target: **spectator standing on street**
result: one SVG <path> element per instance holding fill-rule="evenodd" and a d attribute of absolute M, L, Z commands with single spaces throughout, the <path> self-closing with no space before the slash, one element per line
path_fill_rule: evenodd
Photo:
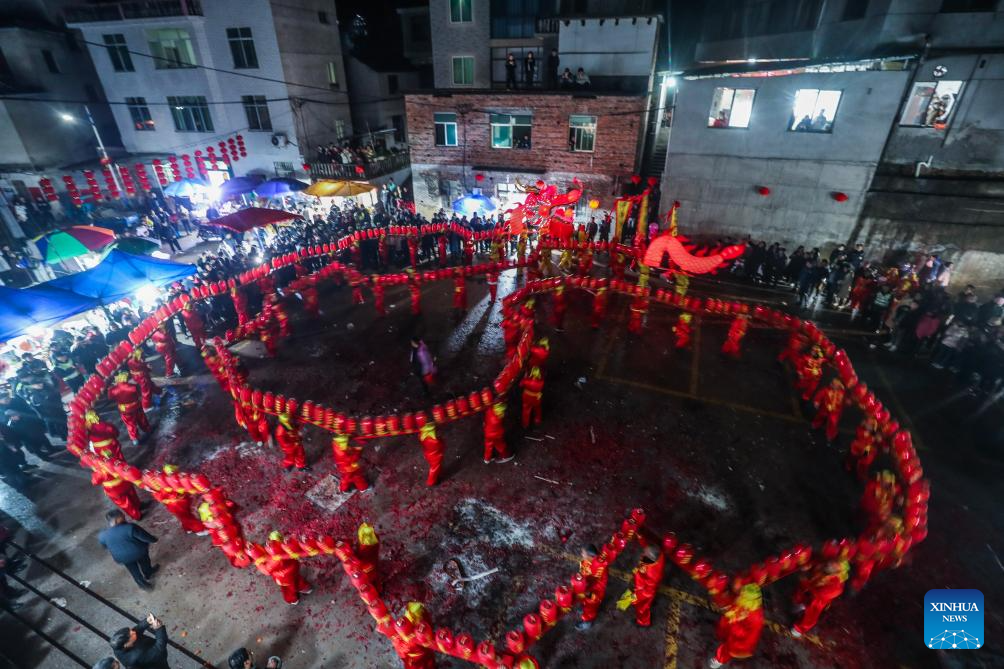
<path fill-rule="evenodd" d="M 98 540 L 109 552 L 115 562 L 124 565 L 140 588 L 148 591 L 154 589 L 149 580 L 159 569 L 159 565 L 151 565 L 148 546 L 158 540 L 137 524 L 126 522 L 125 516 L 116 508 L 105 513 L 109 526 L 99 534 Z M 132 667 L 130 663 L 124 662 L 128 667 Z"/>
<path fill-rule="evenodd" d="M 234 651 L 228 658 L 228 667 L 231 669 L 256 669 L 253 652 L 245 648 L 241 648 Z M 272 656 L 268 658 L 265 669 L 281 669 L 282 665 L 282 660 L 276 656 Z"/>
<path fill-rule="evenodd" d="M 116 659 L 127 669 L 170 669 L 167 660 L 167 634 L 162 622 L 150 613 L 145 622 L 130 628 L 121 628 L 110 637 L 110 643 Z M 148 630 L 153 630 L 155 637 L 151 638 L 144 633 Z"/>

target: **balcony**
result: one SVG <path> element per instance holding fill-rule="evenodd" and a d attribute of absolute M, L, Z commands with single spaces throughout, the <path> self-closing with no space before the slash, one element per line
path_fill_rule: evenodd
<path fill-rule="evenodd" d="M 63 10 L 67 24 L 98 22 L 104 22 L 185 16 L 203 16 L 201 0 L 134 0 L 116 3 L 72 6 Z"/>
<path fill-rule="evenodd" d="M 316 159 L 310 162 L 310 176 L 315 179 L 333 179 L 368 180 L 379 177 L 410 166 L 410 153 L 405 151 L 400 153 L 384 156 L 356 164 L 346 164 L 321 158 Z"/>
<path fill-rule="evenodd" d="M 540 35 L 558 34 L 561 19 L 557 17 L 546 17 L 544 18 L 537 18 L 535 25 L 535 34 Z"/>

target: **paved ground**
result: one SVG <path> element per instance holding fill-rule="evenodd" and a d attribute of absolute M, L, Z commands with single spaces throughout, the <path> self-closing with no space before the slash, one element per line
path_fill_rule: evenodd
<path fill-rule="evenodd" d="M 656 307 L 641 338 L 626 336 L 627 301 L 614 299 L 604 329 L 589 331 L 587 298 L 573 294 L 565 333 L 552 333 L 543 425 L 524 433 L 514 424 L 509 435 L 518 457 L 510 465 L 482 465 L 480 421 L 465 421 L 439 430 L 448 447 L 444 482 L 430 491 L 423 486 L 425 465 L 414 437 L 373 443 L 363 461 L 374 490 L 342 499 L 330 494 L 330 457 L 324 434 L 311 431 L 307 444 L 314 471 L 290 476 L 278 469 L 279 454 L 244 443 L 228 402 L 191 354 L 185 362 L 193 374 L 173 383 L 156 416 L 156 434 L 126 455 L 140 467 L 172 462 L 204 471 L 230 488 L 251 536 L 261 539 L 270 529 L 322 531 L 348 537 L 363 518 L 375 524 L 383 540 L 388 599 L 397 607 L 414 598 L 427 602 L 435 623 L 496 640 L 575 569 L 574 555 L 583 543 L 603 541 L 633 505 L 648 509 L 651 528 L 680 533 L 726 569 L 735 570 L 799 540 L 817 541 L 855 531 L 859 487 L 842 471 L 842 453 L 811 432 L 784 371 L 772 361 L 784 340 L 776 332 L 755 328 L 746 339 L 742 362 L 725 362 L 718 352 L 728 324 L 716 318 L 701 319 L 693 351 L 682 354 L 671 349 L 672 312 Z M 841 314 L 816 314 L 837 342 L 846 346 L 861 376 L 914 430 L 933 489 L 929 538 L 901 570 L 881 574 L 856 598 L 840 600 L 827 614 L 814 637 L 795 641 L 784 631 L 790 624 L 790 582 L 768 588 L 765 604 L 771 624 L 750 667 L 1001 667 L 1004 531 L 999 504 L 1001 412 L 995 405 L 976 418 L 974 399 L 952 396 L 950 380 L 923 363 L 874 352 Z M 154 593 L 144 594 L 101 551 L 95 540 L 105 503 L 68 455 L 48 465 L 27 498 L 0 485 L 0 506 L 32 551 L 134 616 L 153 610 L 166 621 L 172 639 L 219 667 L 236 645 L 285 656 L 287 667 L 399 667 L 388 642 L 372 632 L 372 622 L 332 560 L 313 560 L 305 573 L 319 587 L 297 607 L 285 606 L 273 584 L 256 572 L 233 570 L 206 539 L 183 534 L 163 510 L 154 507 L 142 524 L 162 538 L 153 553 L 163 567 Z M 419 408 L 428 404 L 407 368 L 407 339 L 418 331 L 438 354 L 442 380 L 433 400 L 480 387 L 495 375 L 501 350 L 498 310 L 480 285 L 471 287 L 471 313 L 456 326 L 449 316 L 449 286 L 423 294 L 424 316 L 411 318 L 405 291 L 388 290 L 389 317 L 376 319 L 370 306 L 351 307 L 347 290 L 322 295 L 323 324 L 296 321 L 277 361 L 257 360 L 255 347 L 238 347 L 259 386 L 363 412 Z M 700 668 L 713 647 L 715 616 L 690 581 L 670 568 L 649 629 L 640 630 L 612 606 L 638 553 L 631 551 L 619 561 L 598 626 L 583 635 L 564 622 L 534 649 L 546 667 Z M 922 646 L 922 600 L 928 588 L 981 588 L 987 600 L 986 649 L 952 655 Z M 34 563 L 26 574 L 33 585 L 100 630 L 112 631 L 127 621 L 98 600 Z M 106 647 L 99 637 L 58 609 L 29 596 L 21 616 L 91 663 Z M 16 667 L 73 667 L 73 662 L 13 621 L 4 620 L 0 647 Z M 694 294 L 723 293 L 781 303 L 786 292 L 699 280 Z M 499 572 L 459 592 L 450 587 L 442 563 L 456 557 L 470 574 L 497 567 Z M 172 667 L 195 667 L 198 663 L 172 650 Z"/>

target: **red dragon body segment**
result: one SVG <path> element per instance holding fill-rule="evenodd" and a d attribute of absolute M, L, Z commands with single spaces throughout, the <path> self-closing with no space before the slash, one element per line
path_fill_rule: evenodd
<path fill-rule="evenodd" d="M 666 233 L 653 240 L 645 253 L 643 262 L 650 267 L 658 268 L 661 263 L 663 254 L 668 254 L 672 264 L 682 272 L 691 275 L 712 273 L 725 266 L 727 262 L 742 255 L 745 249 L 744 245 L 730 245 L 710 254 L 704 255 L 693 254 L 685 247 L 683 238 Z"/>

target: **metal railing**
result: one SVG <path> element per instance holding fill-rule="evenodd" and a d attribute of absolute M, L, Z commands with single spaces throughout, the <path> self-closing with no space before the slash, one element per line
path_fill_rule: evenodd
<path fill-rule="evenodd" d="M 87 5 L 68 7 L 64 10 L 66 23 L 80 23 L 185 16 L 203 16 L 201 0 L 130 0 L 118 3 Z"/>
<path fill-rule="evenodd" d="M 310 173 L 313 178 L 361 180 L 366 180 L 378 177 L 408 167 L 410 163 L 410 153 L 406 151 L 399 153 L 377 158 L 360 164 L 347 164 L 320 157 L 310 161 Z"/>
<path fill-rule="evenodd" d="M 559 32 L 560 18 L 555 17 L 536 18 L 535 31 L 536 34 L 555 34 Z"/>

